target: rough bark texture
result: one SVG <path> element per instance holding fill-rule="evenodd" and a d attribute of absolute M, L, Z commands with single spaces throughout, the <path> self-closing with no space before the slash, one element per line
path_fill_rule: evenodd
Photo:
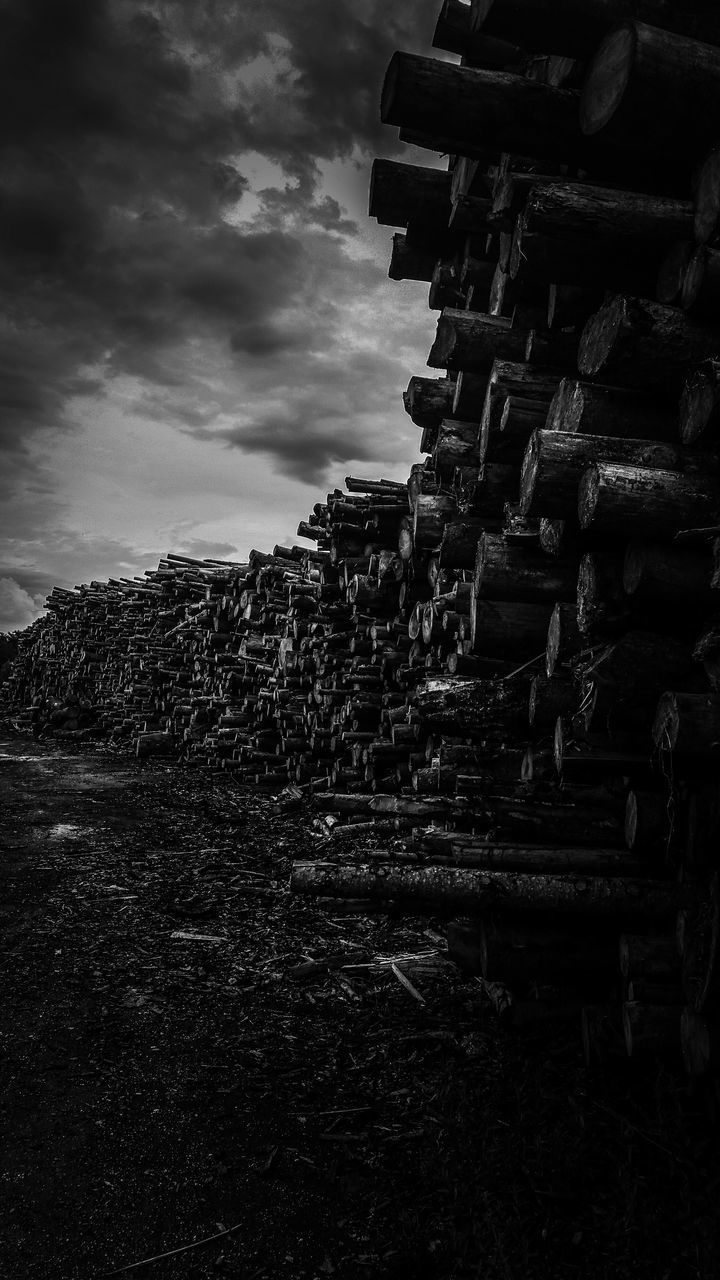
<path fill-rule="evenodd" d="M 611 140 L 618 148 L 639 151 L 642 155 L 653 150 L 666 164 L 674 162 L 689 172 L 691 166 L 715 140 L 720 99 L 720 52 L 715 46 L 683 37 L 641 22 L 634 22 L 618 28 L 605 39 L 591 61 L 584 83 L 580 105 L 580 123 L 584 133 Z"/>
<path fill-rule="evenodd" d="M 605 304 L 587 324 L 580 340 L 578 366 L 581 376 L 600 379 L 608 383 L 655 392 L 661 389 L 678 394 L 689 367 L 713 355 L 720 347 L 720 318 L 717 330 L 693 324 L 679 311 L 645 300 L 618 295 Z"/>
<path fill-rule="evenodd" d="M 544 430 L 536 430 L 531 437 L 523 461 L 520 486 L 521 508 L 525 514 L 561 519 L 573 518 L 577 511 L 579 481 L 586 467 L 592 462 L 599 461 L 648 468 L 674 469 L 681 464 L 680 448 L 657 441 L 648 441 Z"/>
<path fill-rule="evenodd" d="M 434 379 L 423 377 L 412 377 L 406 390 L 403 394 L 404 407 L 414 423 L 421 428 L 438 428 L 443 420 L 453 414 L 453 404 L 455 393 L 455 383 L 452 378 Z"/>
<path fill-rule="evenodd" d="M 717 434 L 720 423 L 720 359 L 708 359 L 686 375 L 680 399 L 679 426 L 679 435 L 684 444 L 691 444 L 704 437 L 714 438 Z"/>
<path fill-rule="evenodd" d="M 680 530 L 714 524 L 720 515 L 720 485 L 712 479 L 705 480 L 665 470 L 602 462 L 589 465 L 581 478 L 578 493 L 578 513 L 581 527 L 612 537 L 631 537 L 640 533 L 643 537 L 665 541 L 672 539 Z"/>
<path fill-rule="evenodd" d="M 588 185 L 556 183 L 538 186 L 530 191 L 525 207 L 518 221 L 511 258 L 511 275 L 577 285 L 627 288 L 631 280 L 653 282 L 661 259 L 671 244 L 692 234 L 693 207 L 690 202 Z"/>
<path fill-rule="evenodd" d="M 577 563 L 574 558 L 552 559 L 542 552 L 508 544 L 503 537 L 488 532 L 479 536 L 475 566 L 475 589 L 479 598 L 492 601 L 520 601 L 551 604 L 558 600 L 572 600 L 575 594 Z"/>
<path fill-rule="evenodd" d="M 651 880 L 616 877 L 507 873 L 448 867 L 413 868 L 391 864 L 343 866 L 324 863 L 295 863 L 291 880 L 291 890 L 296 893 L 351 898 L 396 899 L 421 903 L 430 902 L 440 907 L 473 910 L 499 909 L 532 914 L 551 912 L 561 915 L 581 915 L 613 924 L 624 916 L 640 917 L 649 921 L 669 921 L 689 892 L 680 886 Z"/>
<path fill-rule="evenodd" d="M 390 279 L 397 281 L 408 279 L 420 281 L 430 281 L 435 267 L 435 255 L 432 250 L 418 250 L 409 245 L 406 236 L 401 233 L 395 233 L 393 237 L 393 244 L 388 274 Z"/>
<path fill-rule="evenodd" d="M 673 443 L 677 440 L 677 423 L 672 407 L 647 395 L 634 394 L 626 389 L 584 382 L 571 378 L 562 378 L 549 408 L 546 426 L 548 430 L 636 439 L 650 439 Z"/>
<path fill-rule="evenodd" d="M 412 165 L 385 159 L 378 159 L 373 162 L 370 181 L 369 214 L 382 225 L 406 227 L 411 219 L 431 227 L 447 228 L 451 212 L 450 197 L 450 174 L 434 168 Z"/>
<path fill-rule="evenodd" d="M 524 360 L 528 332 L 512 329 L 509 320 L 456 309 L 445 309 L 438 322 L 437 335 L 428 358 L 430 368 L 444 368 L 480 374 L 489 372 L 495 359 Z"/>

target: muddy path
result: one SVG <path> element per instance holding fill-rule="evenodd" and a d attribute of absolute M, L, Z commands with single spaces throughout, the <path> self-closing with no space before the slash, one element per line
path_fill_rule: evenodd
<path fill-rule="evenodd" d="M 322 851 L 308 809 L 288 810 L 225 779 L 156 764 L 144 767 L 104 749 L 85 754 L 14 738 L 0 741 L 2 1028 L 3 1226 L 0 1273 L 9 1280 L 87 1280 L 235 1227 L 209 1244 L 122 1274 L 198 1280 L 218 1276 L 290 1280 L 509 1277 L 692 1277 L 716 1275 L 720 1166 L 705 1112 L 680 1081 L 661 1069 L 631 1077 L 589 1076 L 581 1064 L 576 1029 L 539 1042 L 520 1042 L 498 1026 L 477 982 L 462 978 L 442 955 L 441 922 L 322 910 L 287 894 L 290 862 Z M 297 965 L 337 955 L 354 966 L 297 977 Z M 399 960 L 423 1003 L 398 981 L 387 961 Z"/>

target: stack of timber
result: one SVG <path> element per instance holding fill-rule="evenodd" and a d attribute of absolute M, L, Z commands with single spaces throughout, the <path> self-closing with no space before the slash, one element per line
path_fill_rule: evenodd
<path fill-rule="evenodd" d="M 720 315 L 716 242 L 720 242 L 720 24 L 711 7 L 602 2 L 579 6 L 540 0 L 447 0 L 440 13 L 434 43 L 460 57 L 459 64 L 399 53 L 391 60 L 382 94 L 381 117 L 415 145 L 449 155 L 448 172 L 380 160 L 373 171 L 369 212 L 395 230 L 389 275 L 429 282 L 429 306 L 441 312 L 428 363 L 441 378 L 413 378 L 404 399 L 428 459 L 411 476 L 412 524 L 406 520 L 398 545 L 405 561 L 428 560 L 434 596 L 409 621 L 426 646 L 432 677 L 408 691 L 408 715 L 429 767 L 413 771 L 413 788 L 435 804 L 435 820 L 417 829 L 405 852 L 361 867 L 328 864 L 297 867 L 297 891 L 387 898 L 463 914 L 450 929 L 458 955 L 489 980 L 507 980 L 517 993 L 516 1017 L 530 1021 L 582 1009 L 587 1057 L 681 1051 L 694 1075 L 709 1070 L 716 1038 L 717 861 L 720 646 L 717 600 L 720 517 L 719 387 Z M 432 648 L 448 626 L 457 642 L 446 656 Z M 323 801 L 349 813 L 348 795 Z M 401 802 L 388 796 L 381 806 L 401 814 Z"/>
<path fill-rule="evenodd" d="M 380 114 L 412 144 L 449 156 L 446 169 L 379 159 L 371 175 L 370 214 L 394 230 L 389 275 L 429 285 L 429 307 L 440 312 L 428 363 L 436 376 L 412 376 L 403 398 L 424 455 L 405 483 L 348 477 L 297 529 L 314 547 L 252 552 L 246 565 L 168 557 L 142 580 L 97 583 L 49 597 L 50 615 L 27 632 L 4 693 L 7 704 L 31 717 L 38 699 L 59 701 L 65 733 L 86 733 L 72 713 L 83 699 L 95 731 L 133 742 L 138 756 L 161 752 L 228 771 L 256 786 L 302 785 L 342 831 L 406 832 L 404 846 L 365 859 L 296 864 L 291 885 L 297 893 L 387 901 L 447 917 L 452 953 L 470 969 L 511 989 L 516 1026 L 578 1019 L 588 1061 L 669 1053 L 699 1077 L 717 1068 L 720 685 L 720 311 L 715 307 L 720 241 L 720 21 L 710 6 L 619 0 L 444 0 L 434 44 L 460 57 L 458 64 L 398 52 L 387 69 Z"/>

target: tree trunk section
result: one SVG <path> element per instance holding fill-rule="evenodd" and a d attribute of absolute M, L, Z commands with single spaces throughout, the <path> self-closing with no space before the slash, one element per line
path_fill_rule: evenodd
<path fill-rule="evenodd" d="M 467 911 L 501 910 L 532 915 L 546 913 L 604 921 L 611 925 L 628 916 L 659 922 L 670 920 L 689 893 L 680 886 L 651 880 L 617 877 L 510 873 L 450 867 L 431 867 L 415 868 L 390 864 L 372 865 L 339 865 L 301 862 L 294 865 L 290 886 L 293 893 L 346 898 L 363 898 L 432 904 L 445 909 L 458 908 Z"/>
<path fill-rule="evenodd" d="M 578 511 L 578 486 L 581 476 L 590 463 L 597 461 L 647 468 L 673 469 L 679 466 L 681 457 L 679 448 L 661 442 L 543 430 L 536 430 L 531 437 L 523 460 L 520 485 L 520 505 L 524 514 L 559 519 L 573 519 Z"/>
<path fill-rule="evenodd" d="M 489 373 L 495 359 L 524 361 L 528 335 L 527 331 L 513 329 L 508 320 L 456 309 L 447 308 L 443 311 L 438 323 L 437 334 L 428 358 L 428 365 L 432 368 L 445 368 L 478 374 Z"/>
<path fill-rule="evenodd" d="M 648 396 L 634 394 L 626 389 L 581 382 L 573 378 L 563 378 L 549 407 L 546 428 L 552 431 L 635 439 L 650 439 L 673 444 L 677 438 L 677 427 L 675 415 L 667 405 Z"/>
<path fill-rule="evenodd" d="M 372 166 L 369 197 L 369 215 L 376 218 L 380 224 L 397 227 L 406 227 L 411 219 L 430 227 L 447 228 L 451 212 L 450 193 L 451 178 L 449 172 L 385 159 L 376 159 Z"/>
<path fill-rule="evenodd" d="M 716 139 L 720 96 L 720 50 L 713 45 L 693 40 L 641 22 L 628 22 L 608 35 L 592 58 L 585 77 L 580 104 L 580 124 L 584 134 L 612 142 L 617 148 L 645 155 L 653 150 L 665 165 L 673 164 L 687 172 Z"/>
<path fill-rule="evenodd" d="M 705 480 L 671 471 L 604 462 L 590 464 L 581 477 L 578 494 L 578 513 L 581 527 L 607 537 L 628 538 L 640 534 L 649 540 L 670 541 L 680 530 L 716 524 L 720 514 L 720 485 L 711 479 Z"/>
<path fill-rule="evenodd" d="M 578 366 L 581 376 L 599 379 L 611 384 L 657 393 L 662 391 L 678 395 L 690 366 L 710 357 L 720 348 L 720 319 L 716 330 L 693 324 L 682 312 L 647 300 L 618 295 L 605 304 L 587 324 L 580 339 Z"/>

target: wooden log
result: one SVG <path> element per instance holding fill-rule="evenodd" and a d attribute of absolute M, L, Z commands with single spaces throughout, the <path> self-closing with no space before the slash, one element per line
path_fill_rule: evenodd
<path fill-rule="evenodd" d="M 437 20 L 432 43 L 433 47 L 443 49 L 460 55 L 464 54 L 467 46 L 473 34 L 471 22 L 471 10 L 459 0 L 444 0 Z"/>
<path fill-rule="evenodd" d="M 720 359 L 708 359 L 687 373 L 680 398 L 679 433 L 681 441 L 685 444 L 693 444 L 704 436 L 713 437 L 717 435 L 717 429 L 720 422 Z"/>
<path fill-rule="evenodd" d="M 630 19 L 636 19 L 687 36 L 720 44 L 720 22 L 712 3 L 681 5 L 672 0 L 587 0 L 580 6 L 573 0 L 472 0 L 472 30 L 499 39 L 521 39 L 525 48 L 543 53 L 549 49 L 572 58 L 586 59 L 595 53 L 599 44 L 615 26 Z"/>
<path fill-rule="evenodd" d="M 474 374 L 469 372 L 461 371 L 455 375 L 456 379 L 452 410 L 453 415 L 463 420 L 480 422 L 485 400 L 488 384 L 488 376 Z"/>
<path fill-rule="evenodd" d="M 471 8 L 458 0 L 444 0 L 432 40 L 433 48 L 439 48 L 461 55 L 465 65 L 482 68 L 497 68 L 522 67 L 528 56 L 513 43 L 498 40 L 475 33 L 471 27 Z"/>
<path fill-rule="evenodd" d="M 642 877 L 648 869 L 640 860 L 631 856 L 628 850 L 540 845 L 524 845 L 472 842 L 466 846 L 460 835 L 451 844 L 452 865 L 505 872 L 522 872 L 529 875 L 562 873 L 583 876 L 619 876 Z M 433 865 L 448 865 L 437 860 L 433 859 Z"/>
<path fill-rule="evenodd" d="M 631 629 L 583 663 L 582 701 L 586 704 L 583 717 L 586 728 L 592 723 L 600 728 L 634 729 L 646 732 L 650 729 L 659 694 L 678 680 L 693 680 L 689 647 L 664 634 L 638 629 Z"/>
<path fill-rule="evenodd" d="M 712 600 L 712 557 L 703 551 L 687 550 L 633 540 L 626 548 L 623 570 L 623 587 L 635 605 L 657 610 L 681 609 L 686 617 L 708 607 Z"/>
<path fill-rule="evenodd" d="M 429 282 L 432 278 L 436 262 L 435 254 L 430 250 L 420 250 L 409 245 L 406 236 L 396 232 L 393 236 L 391 258 L 388 273 L 389 278 L 396 281 L 401 281 L 406 279 Z"/>
<path fill-rule="evenodd" d="M 459 267 L 459 278 L 461 287 L 467 291 L 472 288 L 473 309 L 484 311 L 489 311 L 490 293 L 496 269 L 494 262 L 475 257 L 467 247 L 462 256 L 462 260 Z M 467 244 L 475 246 L 475 238 L 469 237 Z M 475 305 L 478 300 L 484 301 L 482 306 Z"/>
<path fill-rule="evenodd" d="M 494 872 L 452 867 L 411 867 L 393 864 L 367 865 L 340 865 L 300 862 L 294 864 L 290 888 L 293 893 L 346 898 L 395 899 L 416 904 L 432 903 L 436 907 L 474 911 L 497 909 L 532 915 L 551 912 L 564 917 L 582 917 L 614 924 L 627 915 L 659 922 L 670 920 L 681 902 L 692 894 L 683 886 L 641 879 L 596 876 L 583 878 L 559 874 L 553 875 Z"/>
<path fill-rule="evenodd" d="M 718 870 L 718 852 L 720 845 L 720 793 L 714 780 L 704 784 L 696 782 L 692 787 L 687 806 L 684 857 L 684 863 L 690 875 L 700 875 Z"/>
<path fill-rule="evenodd" d="M 515 229 L 510 261 L 510 275 L 550 283 L 570 284 L 608 289 L 615 287 L 644 294 L 648 284 L 653 287 L 661 260 L 671 245 L 692 235 L 693 205 L 686 201 L 582 184 L 542 184 L 531 190 Z"/>
<path fill-rule="evenodd" d="M 527 284 L 524 279 L 511 279 L 504 262 L 498 261 L 490 290 L 488 313 L 495 316 L 504 316 L 511 320 L 516 327 L 525 329 L 544 326 L 546 317 L 544 290 L 541 286 L 533 283 Z"/>
<path fill-rule="evenodd" d="M 430 549 L 440 546 L 445 526 L 457 512 L 456 502 L 452 495 L 440 493 L 419 494 L 414 504 L 413 523 L 413 542 L 416 550 Z"/>
<path fill-rule="evenodd" d="M 461 287 L 454 265 L 441 260 L 436 263 L 432 276 L 428 299 L 428 305 L 431 310 L 442 310 L 446 308 L 467 308 L 467 299 L 465 291 Z"/>
<path fill-rule="evenodd" d="M 138 735 L 135 745 L 135 751 L 137 758 L 142 759 L 155 755 L 160 755 L 164 756 L 171 755 L 179 749 L 174 735 L 163 731 L 142 733 Z"/>
<path fill-rule="evenodd" d="M 715 1022 L 687 1007 L 682 1010 L 680 1022 L 680 1037 L 684 1065 L 689 1075 L 694 1078 L 703 1076 L 711 1072 L 715 1072 L 720 1061 L 720 1026 Z"/>
<path fill-rule="evenodd" d="M 556 519 L 572 519 L 578 511 L 578 485 L 581 477 L 590 463 L 597 461 L 622 464 L 628 467 L 674 469 L 680 465 L 681 456 L 679 448 L 661 442 L 543 430 L 536 430 L 529 440 L 522 465 L 520 485 L 520 506 L 524 514 L 540 515 Z"/>
<path fill-rule="evenodd" d="M 520 601 L 490 601 L 479 599 L 472 617 L 471 637 L 474 650 L 481 656 L 515 659 L 519 664 L 544 655 L 549 620 L 551 611 L 548 603 L 527 603 Z"/>
<path fill-rule="evenodd" d="M 547 417 L 547 402 L 529 400 L 513 395 L 508 395 L 504 401 L 499 424 L 499 434 L 496 447 L 491 447 L 485 456 L 492 460 L 521 461 L 528 439 L 534 430 L 545 426 Z"/>
<path fill-rule="evenodd" d="M 604 138 L 622 149 L 661 156 L 664 165 L 675 164 L 689 174 L 691 166 L 715 140 L 720 102 L 720 53 L 716 47 L 640 22 L 627 22 L 609 34 L 601 44 L 587 70 L 580 101 L 580 124 L 584 134 Z"/>
<path fill-rule="evenodd" d="M 703 663 L 704 671 L 714 692 L 720 691 L 720 625 L 716 622 L 703 630 L 696 642 L 693 651 L 694 661 Z"/>
<path fill-rule="evenodd" d="M 648 396 L 634 394 L 626 389 L 581 382 L 574 378 L 562 378 L 548 410 L 546 430 L 635 439 L 648 439 L 673 443 L 677 437 L 677 427 L 674 413 L 667 405 Z"/>
<path fill-rule="evenodd" d="M 552 332 L 561 329 L 582 330 L 590 317 L 602 305 L 603 295 L 600 287 L 586 287 L 552 282 L 548 287 L 547 326 Z"/>
<path fill-rule="evenodd" d="M 597 733 L 582 727 L 581 717 L 575 717 L 570 729 L 560 717 L 556 725 L 554 739 L 554 758 L 558 777 L 571 784 L 598 785 L 611 778 L 629 778 L 634 785 L 652 785 L 651 749 L 646 733 L 610 732 L 605 728 Z"/>
<path fill-rule="evenodd" d="M 669 751 L 688 758 L 710 757 L 717 758 L 720 754 L 720 700 L 710 695 L 696 694 L 669 691 L 662 694 L 659 700 L 652 732 L 656 748 Z"/>
<path fill-rule="evenodd" d="M 445 368 L 479 374 L 489 373 L 496 358 L 519 361 L 524 359 L 528 335 L 526 331 L 513 329 L 509 320 L 457 309 L 445 308 L 438 322 L 437 333 L 428 358 L 428 365 L 432 368 Z"/>
<path fill-rule="evenodd" d="M 456 139 L 441 133 L 437 130 L 419 130 L 400 128 L 398 136 L 399 141 L 408 145 L 437 152 L 444 157 L 456 153 Z M 500 154 L 498 150 L 491 150 L 479 144 L 468 142 L 465 145 L 465 156 L 474 159 L 485 168 L 498 162 Z"/>
<path fill-rule="evenodd" d="M 657 271 L 656 285 L 654 296 L 659 303 L 668 306 L 676 306 L 680 305 L 688 267 L 694 248 L 693 242 L 689 240 L 679 240 L 670 247 L 662 258 Z"/>
<path fill-rule="evenodd" d="M 511 394 L 534 406 L 536 412 L 541 412 L 541 405 L 547 405 L 553 397 L 558 379 L 557 372 L 532 364 L 496 358 L 488 375 L 483 405 L 478 420 L 480 424 L 480 451 L 481 461 L 492 460 L 495 453 L 501 455 L 505 447 L 500 435 L 505 400 Z"/>
<path fill-rule="evenodd" d="M 658 792 L 633 788 L 628 794 L 626 805 L 625 830 L 625 840 L 627 848 L 651 858 L 655 864 L 661 865 L 668 860 L 669 846 L 672 833 L 672 822 L 670 804 L 667 797 Z"/>
<path fill-rule="evenodd" d="M 428 731 L 485 736 L 494 726 L 502 726 L 508 733 L 515 727 L 524 728 L 527 716 L 527 683 L 519 679 L 511 682 L 487 679 L 468 679 L 460 681 L 452 678 L 433 678 L 418 686 L 413 694 L 413 703 L 424 726 Z"/>
<path fill-rule="evenodd" d="M 720 147 L 715 144 L 705 157 L 696 175 L 694 185 L 695 202 L 694 232 L 696 241 L 700 244 L 713 243 L 720 233 Z"/>
<path fill-rule="evenodd" d="M 623 567 L 622 556 L 611 552 L 586 552 L 581 559 L 578 572 L 576 601 L 578 627 L 588 642 L 600 639 L 607 640 L 626 631 L 631 619 L 630 607 L 624 592 L 622 575 Z"/>
<path fill-rule="evenodd" d="M 473 196 L 466 194 L 458 194 L 452 200 L 449 224 L 450 229 L 474 237 L 488 234 L 491 230 L 488 220 L 492 207 L 492 202 L 488 196 Z"/>
<path fill-rule="evenodd" d="M 475 592 L 478 597 L 492 601 L 520 601 L 550 605 L 559 600 L 570 600 L 574 598 L 578 563 L 571 557 L 563 559 L 551 559 L 541 552 L 511 545 L 501 536 L 485 532 L 478 539 L 474 569 Z"/>
<path fill-rule="evenodd" d="M 525 358 L 529 363 L 556 369 L 562 373 L 577 366 L 578 334 L 559 331 L 545 332 L 539 329 L 532 329 L 528 332 L 525 349 Z"/>
<path fill-rule="evenodd" d="M 680 1051 L 680 1008 L 666 1005 L 651 1006 L 635 1001 L 626 1001 L 623 1005 L 623 1028 L 627 1054 L 631 1057 L 652 1057 L 676 1053 Z"/>
<path fill-rule="evenodd" d="M 577 684 L 567 677 L 555 674 L 551 678 L 543 673 L 534 677 L 530 687 L 528 716 L 530 725 L 537 731 L 554 730 L 558 717 L 570 716 L 577 704 Z"/>
<path fill-rule="evenodd" d="M 478 969 L 487 980 L 508 983 L 513 990 L 522 990 L 535 983 L 581 983 L 585 988 L 606 985 L 613 978 L 615 957 L 612 940 L 604 935 L 594 936 L 556 927 L 539 927 L 526 921 L 520 927 L 505 917 L 495 918 L 485 915 L 478 921 L 466 921 L 468 932 L 471 925 L 476 931 Z"/>
<path fill-rule="evenodd" d="M 477 145 L 479 138 L 489 148 L 526 155 L 570 161 L 583 152 L 586 158 L 604 154 L 606 149 L 584 144 L 577 117 L 577 96 L 572 92 L 548 87 L 505 72 L 475 70 L 399 51 L 393 55 L 386 74 L 381 97 L 381 122 L 430 134 L 441 128 L 443 135 L 453 140 L 452 153 L 467 154 L 464 147 Z"/>
<path fill-rule="evenodd" d="M 491 679 L 500 678 L 510 673 L 514 668 L 515 664 L 501 660 L 485 659 L 473 654 L 451 653 L 446 657 L 446 669 L 449 675 L 467 678 L 484 678 Z"/>
<path fill-rule="evenodd" d="M 451 174 L 438 169 L 408 164 L 388 159 L 375 159 L 371 172 L 369 202 L 369 215 L 376 218 L 381 225 L 406 227 L 411 218 L 417 222 L 442 229 L 447 228 L 451 212 L 450 197 Z"/>
<path fill-rule="evenodd" d="M 578 489 L 578 515 L 581 527 L 609 537 L 630 537 L 640 532 L 646 538 L 661 541 L 672 539 L 681 529 L 715 524 L 720 514 L 720 486 L 713 478 L 703 479 L 666 470 L 604 462 L 589 465 L 581 477 Z"/>
<path fill-rule="evenodd" d="M 483 521 L 479 519 L 452 520 L 445 526 L 439 553 L 441 566 L 461 570 L 472 570 L 475 564 L 479 541 L 484 529 Z"/>
<path fill-rule="evenodd" d="M 713 356 L 720 347 L 720 329 L 711 329 L 691 323 L 681 311 L 649 301 L 617 295 L 605 304 L 590 320 L 583 331 L 579 344 L 578 366 L 581 376 L 600 379 L 608 383 L 647 391 L 679 393 L 689 367 Z"/>
<path fill-rule="evenodd" d="M 545 668 L 548 679 L 553 676 L 559 664 L 566 667 L 585 645 L 578 624 L 578 605 L 558 602 L 555 605 L 549 621 L 545 655 Z"/>
<path fill-rule="evenodd" d="M 606 1004 L 602 1005 L 585 1005 L 581 1012 L 581 1033 L 584 1062 L 588 1068 L 626 1056 L 625 1044 L 620 1011 L 616 1005 Z"/>
<path fill-rule="evenodd" d="M 619 965 L 622 976 L 627 980 L 642 977 L 655 982 L 663 981 L 667 983 L 673 983 L 678 976 L 680 963 L 674 939 L 670 935 L 646 933 L 639 934 L 625 933 L 619 939 Z"/>
<path fill-rule="evenodd" d="M 442 479 L 451 479 L 456 466 L 480 466 L 480 457 L 478 444 L 479 424 L 474 422 L 466 422 L 456 419 L 444 419 L 440 426 L 433 455 L 433 467 Z"/>
<path fill-rule="evenodd" d="M 517 473 L 514 466 L 493 463 L 485 465 L 479 472 L 475 468 L 457 469 L 455 475 L 455 488 L 459 495 L 459 501 L 463 502 L 468 512 L 483 519 L 488 529 L 501 529 L 508 495 L 514 493 Z"/>

